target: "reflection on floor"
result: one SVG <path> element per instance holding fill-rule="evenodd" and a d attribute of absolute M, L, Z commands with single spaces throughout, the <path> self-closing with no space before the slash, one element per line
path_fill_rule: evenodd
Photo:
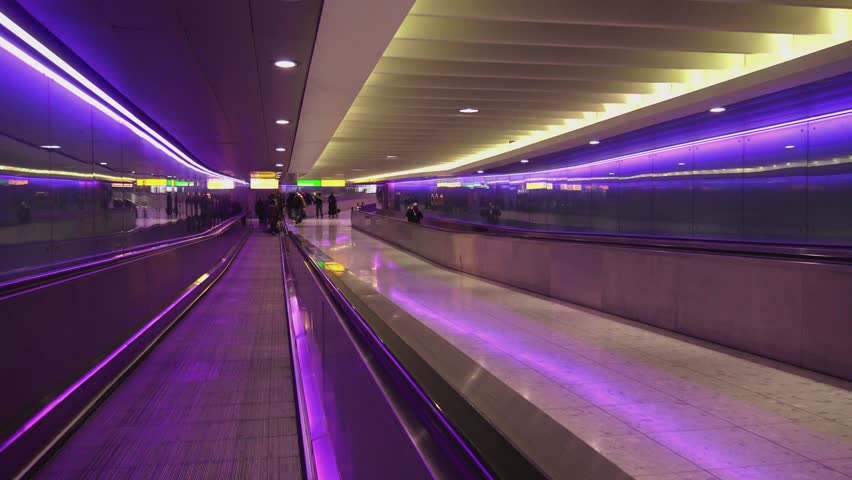
<path fill-rule="evenodd" d="M 301 463 L 285 320 L 283 283 L 278 238 L 254 233 L 225 275 L 212 289 L 119 386 L 37 474 L 36 478 L 244 478 L 301 479 Z"/>
<path fill-rule="evenodd" d="M 350 228 L 347 217 L 334 221 L 309 220 L 298 227 L 303 236 L 473 359 L 630 474 L 642 479 L 852 479 L 852 388 L 849 384 L 717 347 L 711 347 L 615 317 L 543 298 L 439 267 Z"/>

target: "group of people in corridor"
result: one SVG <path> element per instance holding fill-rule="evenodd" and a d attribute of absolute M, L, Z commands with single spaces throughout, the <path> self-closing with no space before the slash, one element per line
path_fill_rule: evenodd
<path fill-rule="evenodd" d="M 315 216 L 319 219 L 324 218 L 323 204 L 327 203 L 327 214 L 329 218 L 336 218 L 340 211 L 337 205 L 337 198 L 331 193 L 325 203 L 320 192 L 312 193 L 290 192 L 284 200 L 279 192 L 270 194 L 266 203 L 259 197 L 255 205 L 255 211 L 262 229 L 268 228 L 269 233 L 276 234 L 280 231 L 279 224 L 283 219 L 284 213 L 295 223 L 299 223 L 306 218 L 308 206 L 315 206 Z"/>

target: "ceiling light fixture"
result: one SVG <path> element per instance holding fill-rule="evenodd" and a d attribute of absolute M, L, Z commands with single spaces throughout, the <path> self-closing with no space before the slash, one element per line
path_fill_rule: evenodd
<path fill-rule="evenodd" d="M 287 150 L 286 149 L 285 147 L 277 147 L 276 146 L 275 151 L 279 152 L 283 152 Z"/>
<path fill-rule="evenodd" d="M 709 112 L 714 113 L 721 113 L 727 110 L 726 109 L 725 107 L 714 107 L 710 109 Z"/>
<path fill-rule="evenodd" d="M 108 165 L 108 162 L 100 162 L 98 163 L 102 166 L 104 166 Z"/>
<path fill-rule="evenodd" d="M 294 61 L 286 59 L 282 59 L 275 62 L 274 63 L 275 66 L 284 69 L 289 69 L 298 66 L 298 63 Z"/>
<path fill-rule="evenodd" d="M 58 145 L 43 145 L 39 147 L 45 149 L 59 149 L 62 147 Z"/>
<path fill-rule="evenodd" d="M 387 155 L 386 158 L 389 159 L 393 159 L 398 158 L 397 155 Z"/>
<path fill-rule="evenodd" d="M 200 173 L 216 177 L 230 178 L 205 167 L 176 147 L 92 82 L 0 11 L 0 24 L 22 41 L 80 84 L 105 103 L 100 102 L 62 76 L 38 61 L 8 40 L 0 38 L 0 48 L 4 49 L 37 71 L 43 74 L 82 100 L 93 106 L 118 123 L 126 126 L 135 134 L 148 142 L 176 161 Z M 245 184 L 244 181 L 234 179 L 238 183 Z"/>
<path fill-rule="evenodd" d="M 588 141 L 590 145 L 596 145 L 600 144 L 600 141 L 595 139 L 595 140 Z"/>
<path fill-rule="evenodd" d="M 459 110 L 460 113 L 467 114 L 471 114 L 478 113 L 479 111 L 477 108 L 467 107 Z"/>
<path fill-rule="evenodd" d="M 276 124 L 281 125 L 286 125 L 290 123 L 290 121 L 285 119 L 279 119 L 275 121 Z"/>
<path fill-rule="evenodd" d="M 787 145 L 783 148 L 788 149 L 794 149 L 795 147 L 795 145 Z"/>
<path fill-rule="evenodd" d="M 285 166 L 281 163 L 276 163 L 275 166 L 278 167 L 282 167 Z"/>
<path fill-rule="evenodd" d="M 479 174 L 483 174 L 484 172 L 483 170 L 479 170 L 475 173 Z"/>
<path fill-rule="evenodd" d="M 520 163 L 529 163 L 529 160 L 527 159 L 524 159 L 520 160 Z"/>

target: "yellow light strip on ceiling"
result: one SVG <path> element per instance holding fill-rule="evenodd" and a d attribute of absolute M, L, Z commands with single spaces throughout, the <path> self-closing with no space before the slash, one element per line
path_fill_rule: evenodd
<path fill-rule="evenodd" d="M 350 182 L 360 183 L 410 175 L 445 172 L 527 147 L 543 141 L 652 105 L 769 67 L 776 65 L 852 40 L 852 10 L 834 9 L 825 9 L 829 34 L 776 34 L 772 36 L 771 53 L 741 54 L 741 61 L 736 65 L 718 69 L 684 69 L 686 80 L 682 82 L 655 83 L 653 93 L 627 95 L 624 103 L 604 103 L 602 112 L 583 112 L 583 119 L 566 119 L 562 125 L 553 125 L 544 130 L 519 138 L 511 144 L 500 144 L 452 161 L 421 167 L 349 179 Z"/>

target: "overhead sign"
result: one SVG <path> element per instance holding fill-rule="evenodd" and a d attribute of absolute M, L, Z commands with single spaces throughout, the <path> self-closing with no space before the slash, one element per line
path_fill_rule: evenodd
<path fill-rule="evenodd" d="M 167 179 L 161 178 L 142 178 L 137 180 L 137 186 L 167 186 Z"/>
<path fill-rule="evenodd" d="M 321 187 L 321 180 L 305 179 L 301 179 L 297 180 L 297 186 Z"/>
<path fill-rule="evenodd" d="M 273 176 L 272 178 L 250 178 L 250 188 L 254 190 L 265 189 L 278 189 L 279 185 L 279 180 Z"/>
<path fill-rule="evenodd" d="M 207 181 L 207 189 L 212 190 L 227 190 L 234 189 L 234 181 L 229 179 L 217 178 L 209 178 Z"/>
<path fill-rule="evenodd" d="M 321 181 L 321 185 L 319 186 L 326 187 L 345 187 L 346 183 L 346 181 L 345 180 L 337 179 L 322 179 Z"/>
<path fill-rule="evenodd" d="M 254 172 L 250 172 L 250 178 L 268 179 L 272 178 L 272 179 L 276 178 L 276 176 L 277 172 L 273 171 L 252 171 Z"/>

